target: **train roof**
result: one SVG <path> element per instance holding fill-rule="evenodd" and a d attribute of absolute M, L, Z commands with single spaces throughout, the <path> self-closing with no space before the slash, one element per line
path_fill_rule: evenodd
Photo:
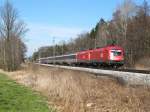
<path fill-rule="evenodd" d="M 77 53 L 81 53 L 93 51 L 106 49 L 123 49 L 123 48 L 117 45 L 107 45 L 109 46 L 94 48 L 96 49 L 91 49 L 77 52 Z"/>
<path fill-rule="evenodd" d="M 105 48 L 107 49 L 124 49 L 120 46 L 116 45 L 110 45 Z"/>

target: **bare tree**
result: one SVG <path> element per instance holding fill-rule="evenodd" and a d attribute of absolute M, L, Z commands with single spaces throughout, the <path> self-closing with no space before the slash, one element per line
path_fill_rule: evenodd
<path fill-rule="evenodd" d="M 117 16 L 115 19 L 117 19 L 116 24 L 117 29 L 120 30 L 117 32 L 120 32 L 122 34 L 124 43 L 124 47 L 126 48 L 127 33 L 128 23 L 128 19 L 132 18 L 135 14 L 136 12 L 136 6 L 134 2 L 132 1 L 134 0 L 124 0 L 124 2 L 119 6 L 118 7 L 116 11 L 116 14 L 113 14 Z"/>
<path fill-rule="evenodd" d="M 1 39 L 2 39 L 4 44 L 3 55 L 4 65 L 6 70 L 11 71 L 9 70 L 14 70 L 18 68 L 21 62 L 22 48 L 24 45 L 21 38 L 22 38 L 27 30 L 23 21 L 19 20 L 18 12 L 17 11 L 9 1 L 6 1 L 4 5 L 4 6 L 1 7 L 0 12 L 0 31 Z"/>

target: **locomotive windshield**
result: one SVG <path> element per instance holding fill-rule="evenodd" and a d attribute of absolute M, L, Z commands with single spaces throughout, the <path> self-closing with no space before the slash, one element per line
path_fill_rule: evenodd
<path fill-rule="evenodd" d="M 121 56 L 121 50 L 113 50 L 110 52 L 112 52 L 114 56 Z"/>

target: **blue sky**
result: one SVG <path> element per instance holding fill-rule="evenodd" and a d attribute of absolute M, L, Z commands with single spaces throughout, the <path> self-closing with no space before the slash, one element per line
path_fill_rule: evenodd
<path fill-rule="evenodd" d="M 106 20 L 110 20 L 112 18 L 112 14 L 115 10 L 118 4 L 119 4 L 124 0 L 10 0 L 13 4 L 15 8 L 17 8 L 19 12 L 20 18 L 24 20 L 27 25 L 27 27 L 29 30 L 24 38 L 25 41 L 28 49 L 27 56 L 33 55 L 31 54 L 40 47 L 43 46 L 53 45 L 55 43 L 52 43 L 52 38 L 55 37 L 56 39 L 56 43 L 58 43 L 64 40 L 67 41 L 71 38 L 76 38 L 78 34 L 86 32 L 91 30 L 102 17 Z M 135 0 L 137 4 L 141 4 L 143 0 Z M 0 5 L 4 3 L 6 1 L 4 0 L 0 0 Z"/>

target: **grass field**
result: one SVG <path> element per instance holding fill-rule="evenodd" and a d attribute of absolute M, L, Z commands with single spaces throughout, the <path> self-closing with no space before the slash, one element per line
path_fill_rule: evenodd
<path fill-rule="evenodd" d="M 18 82 L 30 87 L 36 90 L 37 91 L 39 91 L 48 98 L 49 104 L 55 106 L 59 112 L 150 112 L 150 88 L 146 86 L 135 86 L 123 85 L 123 83 L 120 84 L 118 80 L 114 78 L 102 76 L 103 77 L 97 77 L 92 74 L 84 72 L 75 71 L 63 69 L 54 68 L 50 67 L 44 67 L 36 65 L 31 65 L 23 70 L 9 74 L 10 77 Z"/>
<path fill-rule="evenodd" d="M 101 76 L 103 77 L 97 77 L 92 74 L 84 72 L 74 71 L 70 70 L 47 67 L 44 67 L 36 65 L 28 65 L 30 66 L 25 66 L 25 67 L 18 71 L 6 73 L 10 78 L 21 84 L 33 89 L 33 90 L 38 91 L 47 98 L 47 102 L 49 106 L 52 106 L 56 108 L 58 112 L 150 112 L 150 87 L 144 86 L 135 86 L 123 85 L 123 83 L 120 84 L 120 80 L 114 79 L 116 78 Z"/>
<path fill-rule="evenodd" d="M 34 92 L 28 88 L 20 85 L 10 79 L 5 75 L 0 73 L 0 112 L 54 112 L 56 111 L 52 110 L 49 109 L 47 104 L 46 103 L 46 99 L 40 95 L 36 92 Z"/>

